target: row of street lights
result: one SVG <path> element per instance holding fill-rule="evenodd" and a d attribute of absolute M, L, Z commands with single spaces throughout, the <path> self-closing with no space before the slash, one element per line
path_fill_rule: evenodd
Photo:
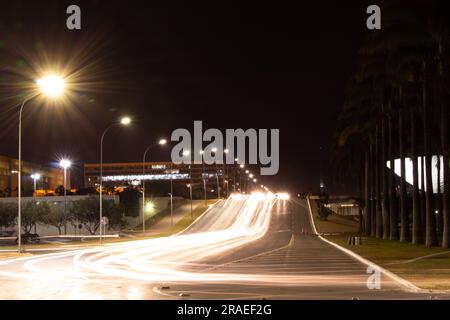
<path fill-rule="evenodd" d="M 37 85 L 39 89 L 39 93 L 25 99 L 20 106 L 19 115 L 19 131 L 18 154 L 18 208 L 18 251 L 21 252 L 21 202 L 22 154 L 22 115 L 25 104 L 40 94 L 42 94 L 48 98 L 55 99 L 59 97 L 63 94 L 65 87 L 65 82 L 64 78 L 53 74 L 42 78 L 36 81 Z M 133 120 L 129 117 L 123 117 L 118 121 L 111 123 L 103 132 L 100 141 L 100 172 L 99 195 L 99 218 L 100 224 L 99 228 L 100 238 L 100 243 L 102 242 L 103 234 L 103 207 L 102 203 L 103 185 L 103 143 L 106 133 L 113 127 L 117 125 L 129 126 Z M 157 145 L 165 145 L 168 140 L 162 139 L 156 144 L 150 145 L 145 151 L 143 157 L 143 176 L 142 180 L 143 186 L 143 198 L 142 202 L 143 218 L 143 231 L 145 231 L 145 164 L 148 151 L 153 147 Z M 67 206 L 67 170 L 71 165 L 71 161 L 63 158 L 60 162 L 60 167 L 64 169 L 64 183 L 65 211 Z M 36 192 L 36 181 L 41 178 L 40 174 L 36 173 L 30 176 L 34 182 L 34 195 Z M 218 198 L 220 198 L 220 190 L 218 173 L 216 172 Z M 249 179 L 256 183 L 257 181 L 250 172 L 246 170 Z M 191 204 L 191 216 L 192 214 L 192 182 L 188 185 L 190 188 Z M 186 149 L 182 155 L 187 156 L 191 153 Z M 206 202 L 206 184 L 204 178 L 205 197 Z M 171 191 L 171 209 L 172 207 L 172 189 Z M 223 153 L 229 153 L 226 148 Z M 211 151 L 217 152 L 216 147 Z M 244 168 L 243 163 L 240 168 Z"/>

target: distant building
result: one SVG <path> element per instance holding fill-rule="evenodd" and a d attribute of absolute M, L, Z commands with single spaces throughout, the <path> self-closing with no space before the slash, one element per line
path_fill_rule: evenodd
<path fill-rule="evenodd" d="M 40 179 L 36 181 L 37 193 L 39 195 L 45 195 L 53 193 L 56 188 L 64 184 L 64 179 L 63 170 L 59 168 L 53 168 L 40 165 L 25 161 L 22 161 L 22 191 L 24 195 L 33 195 L 34 182 L 30 175 L 38 173 L 40 175 Z M 16 159 L 4 156 L 0 156 L 0 196 L 7 197 L 16 197 L 18 189 L 18 160 Z M 67 177 L 67 186 L 70 186 L 70 174 Z"/>
<path fill-rule="evenodd" d="M 192 184 L 195 189 L 203 188 L 204 179 L 209 191 L 216 189 L 218 184 L 223 195 L 227 188 L 231 192 L 240 185 L 239 178 L 239 171 L 237 165 L 228 165 L 182 164 L 178 165 L 170 162 L 149 162 L 145 163 L 145 174 L 143 174 L 143 164 L 138 162 L 132 163 L 107 163 L 103 164 L 103 182 L 104 188 L 111 187 L 119 187 L 125 185 L 141 186 L 143 179 L 146 183 L 157 182 L 172 182 L 176 184 Z M 84 164 L 84 175 L 85 187 L 91 187 L 98 188 L 100 180 L 100 164 Z"/>

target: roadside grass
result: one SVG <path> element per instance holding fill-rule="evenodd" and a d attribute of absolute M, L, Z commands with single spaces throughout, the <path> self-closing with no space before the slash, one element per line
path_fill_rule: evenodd
<path fill-rule="evenodd" d="M 325 238 L 339 245 L 352 251 L 368 260 L 373 262 L 424 289 L 435 290 L 450 290 L 450 250 L 437 247 L 428 248 L 424 245 L 416 245 L 394 241 L 379 239 L 372 237 L 363 237 L 367 239 L 362 245 L 356 246 L 347 245 L 348 237 L 353 236 L 358 236 L 358 223 L 354 221 L 347 222 L 345 217 L 341 217 L 334 215 L 329 216 L 328 221 L 320 220 L 317 214 L 317 205 L 311 200 L 311 207 L 315 224 L 318 231 Z"/>
<path fill-rule="evenodd" d="M 216 199 L 213 200 L 207 200 L 207 206 L 203 205 L 199 205 L 198 207 L 193 210 L 192 216 L 192 218 L 190 213 L 187 214 L 170 229 L 166 232 L 157 235 L 160 236 L 167 236 L 178 233 L 184 230 L 206 211 L 208 209 L 209 205 L 213 204 L 218 200 Z"/>
<path fill-rule="evenodd" d="M 145 220 L 145 224 L 147 230 L 157 223 L 163 218 L 168 215 L 170 215 L 170 203 L 168 207 L 150 217 Z M 175 200 L 173 203 L 173 210 L 176 210 L 182 206 L 188 203 L 190 203 L 186 200 Z M 142 223 L 132 229 L 132 230 L 137 231 L 141 231 L 142 229 Z"/>
<path fill-rule="evenodd" d="M 396 241 L 384 240 L 371 237 L 367 237 L 367 242 L 359 246 L 348 246 L 347 241 L 348 237 L 357 234 L 328 235 L 323 237 L 350 250 L 394 273 L 420 287 L 424 289 L 437 290 L 450 290 L 450 250 L 436 247 L 432 248 L 428 248 L 423 245 L 414 245 L 410 243 L 403 243 Z M 421 259 L 414 261 L 409 261 L 417 258 Z M 434 257 L 429 255 L 439 254 Z"/>

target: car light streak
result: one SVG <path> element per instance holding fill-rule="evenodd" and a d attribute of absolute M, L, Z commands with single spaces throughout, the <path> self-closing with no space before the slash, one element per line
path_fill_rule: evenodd
<path fill-rule="evenodd" d="M 234 194 L 224 203 L 217 220 L 227 217 L 231 223 L 224 223 L 224 229 L 216 227 L 201 232 L 191 233 L 187 232 L 169 237 L 126 242 L 99 247 L 47 254 L 41 256 L 21 258 L 0 262 L 0 275 L 37 281 L 82 280 L 87 282 L 104 283 L 124 279 L 154 282 L 177 282 L 240 283 L 290 285 L 301 283 L 330 283 L 344 279 L 338 275 L 328 276 L 258 273 L 249 270 L 244 273 L 224 273 L 214 272 L 213 265 L 209 262 L 243 246 L 258 240 L 268 232 L 272 215 L 280 210 L 278 206 L 274 211 L 274 207 L 284 203 L 289 198 L 286 194 L 257 193 L 247 196 Z M 21 262 L 23 270 L 12 271 L 4 270 L 9 264 Z M 361 282 L 366 280 L 362 277 Z"/>

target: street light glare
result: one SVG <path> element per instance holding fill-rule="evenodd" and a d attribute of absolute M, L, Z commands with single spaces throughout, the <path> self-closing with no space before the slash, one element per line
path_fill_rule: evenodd
<path fill-rule="evenodd" d="M 129 117 L 123 117 L 120 121 L 121 124 L 124 125 L 129 125 L 131 122 L 131 118 Z"/>
<path fill-rule="evenodd" d="M 37 80 L 37 83 L 43 93 L 48 96 L 53 97 L 57 97 L 61 95 L 63 93 L 65 85 L 65 82 L 63 78 L 59 76 L 55 75 L 50 75 L 48 76 L 47 76 Z"/>
<path fill-rule="evenodd" d="M 36 174 L 32 174 L 31 177 L 31 178 L 35 180 L 39 180 L 41 176 L 40 175 L 39 173 L 34 173 Z"/>
<path fill-rule="evenodd" d="M 161 139 L 159 142 L 160 145 L 166 145 L 167 144 L 167 140 L 165 139 Z"/>
<path fill-rule="evenodd" d="M 69 168 L 71 165 L 71 161 L 67 159 L 62 159 L 59 164 L 61 165 L 59 166 L 65 169 Z"/>
<path fill-rule="evenodd" d="M 183 156 L 189 156 L 190 155 L 190 151 L 188 150 L 184 150 L 183 152 Z"/>

